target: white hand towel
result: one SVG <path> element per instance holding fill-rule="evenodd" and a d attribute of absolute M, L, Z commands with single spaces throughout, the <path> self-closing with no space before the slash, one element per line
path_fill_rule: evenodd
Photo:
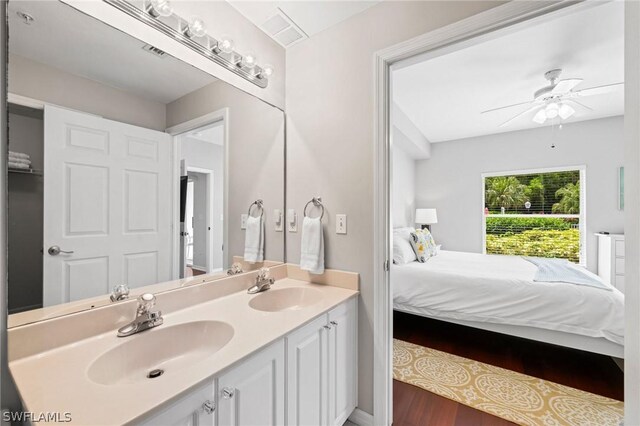
<path fill-rule="evenodd" d="M 9 162 L 18 163 L 29 165 L 31 164 L 31 160 L 20 158 L 15 158 L 9 157 L 8 160 Z"/>
<path fill-rule="evenodd" d="M 14 162 L 12 161 L 8 161 L 8 166 L 9 168 L 22 169 L 26 169 L 26 170 L 30 169 L 30 166 L 27 164 Z"/>
<path fill-rule="evenodd" d="M 258 217 L 249 216 L 247 219 L 245 235 L 245 245 L 244 260 L 249 263 L 262 262 L 264 259 L 264 227 L 262 219 L 262 216 Z"/>
<path fill-rule="evenodd" d="M 31 158 L 30 157 L 28 154 L 19 152 L 9 151 L 9 157 L 27 159 Z"/>
<path fill-rule="evenodd" d="M 320 218 L 315 218 L 305 217 L 303 221 L 302 230 L 301 255 L 300 264 L 300 268 L 315 274 L 324 274 L 324 249 L 323 226 Z"/>

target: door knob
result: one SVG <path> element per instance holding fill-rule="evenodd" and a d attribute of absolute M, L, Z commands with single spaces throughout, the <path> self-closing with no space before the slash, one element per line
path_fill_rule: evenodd
<path fill-rule="evenodd" d="M 75 252 L 73 251 L 67 251 L 61 250 L 59 246 L 55 245 L 53 246 L 51 246 L 48 250 L 48 254 L 52 255 L 50 256 L 55 256 L 61 253 L 67 254 L 71 254 Z"/>

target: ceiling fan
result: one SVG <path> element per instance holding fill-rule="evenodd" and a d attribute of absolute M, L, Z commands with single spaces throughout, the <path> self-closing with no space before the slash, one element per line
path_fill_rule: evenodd
<path fill-rule="evenodd" d="M 617 83 L 605 85 L 579 90 L 572 90 L 584 80 L 579 78 L 574 78 L 559 80 L 562 69 L 556 69 L 548 71 L 544 74 L 544 78 L 549 81 L 548 85 L 534 92 L 532 101 L 524 102 L 492 109 L 481 112 L 482 114 L 524 105 L 529 105 L 531 106 L 498 126 L 505 127 L 517 119 L 532 112 L 537 111 L 532 117 L 532 121 L 543 125 L 547 120 L 551 120 L 557 118 L 564 120 L 574 115 L 576 111 L 572 105 L 581 107 L 590 111 L 593 109 L 576 100 L 579 98 L 590 96 L 605 94 L 614 91 L 619 86 L 624 85 L 624 83 Z"/>

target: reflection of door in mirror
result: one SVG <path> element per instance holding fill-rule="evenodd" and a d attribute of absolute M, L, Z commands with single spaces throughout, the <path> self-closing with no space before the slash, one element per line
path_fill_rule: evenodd
<path fill-rule="evenodd" d="M 224 267 L 224 189 L 225 173 L 224 158 L 225 154 L 224 127 L 223 121 L 217 121 L 213 123 L 205 125 L 176 136 L 178 144 L 180 166 L 188 178 L 186 199 L 183 242 L 185 255 L 181 277 L 195 276 L 200 274 L 221 272 Z"/>

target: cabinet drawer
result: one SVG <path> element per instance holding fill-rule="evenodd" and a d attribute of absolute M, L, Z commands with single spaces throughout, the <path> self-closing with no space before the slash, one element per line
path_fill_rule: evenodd
<path fill-rule="evenodd" d="M 615 256 L 620 257 L 624 257 L 625 255 L 625 241 L 623 240 L 616 240 L 615 243 Z"/>
<path fill-rule="evenodd" d="M 625 271 L 625 262 L 624 258 L 616 258 L 615 261 L 615 274 L 618 275 L 624 275 Z"/>
<path fill-rule="evenodd" d="M 615 287 L 620 291 L 623 293 L 624 293 L 625 280 L 625 277 L 621 275 L 616 275 L 615 278 Z"/>

